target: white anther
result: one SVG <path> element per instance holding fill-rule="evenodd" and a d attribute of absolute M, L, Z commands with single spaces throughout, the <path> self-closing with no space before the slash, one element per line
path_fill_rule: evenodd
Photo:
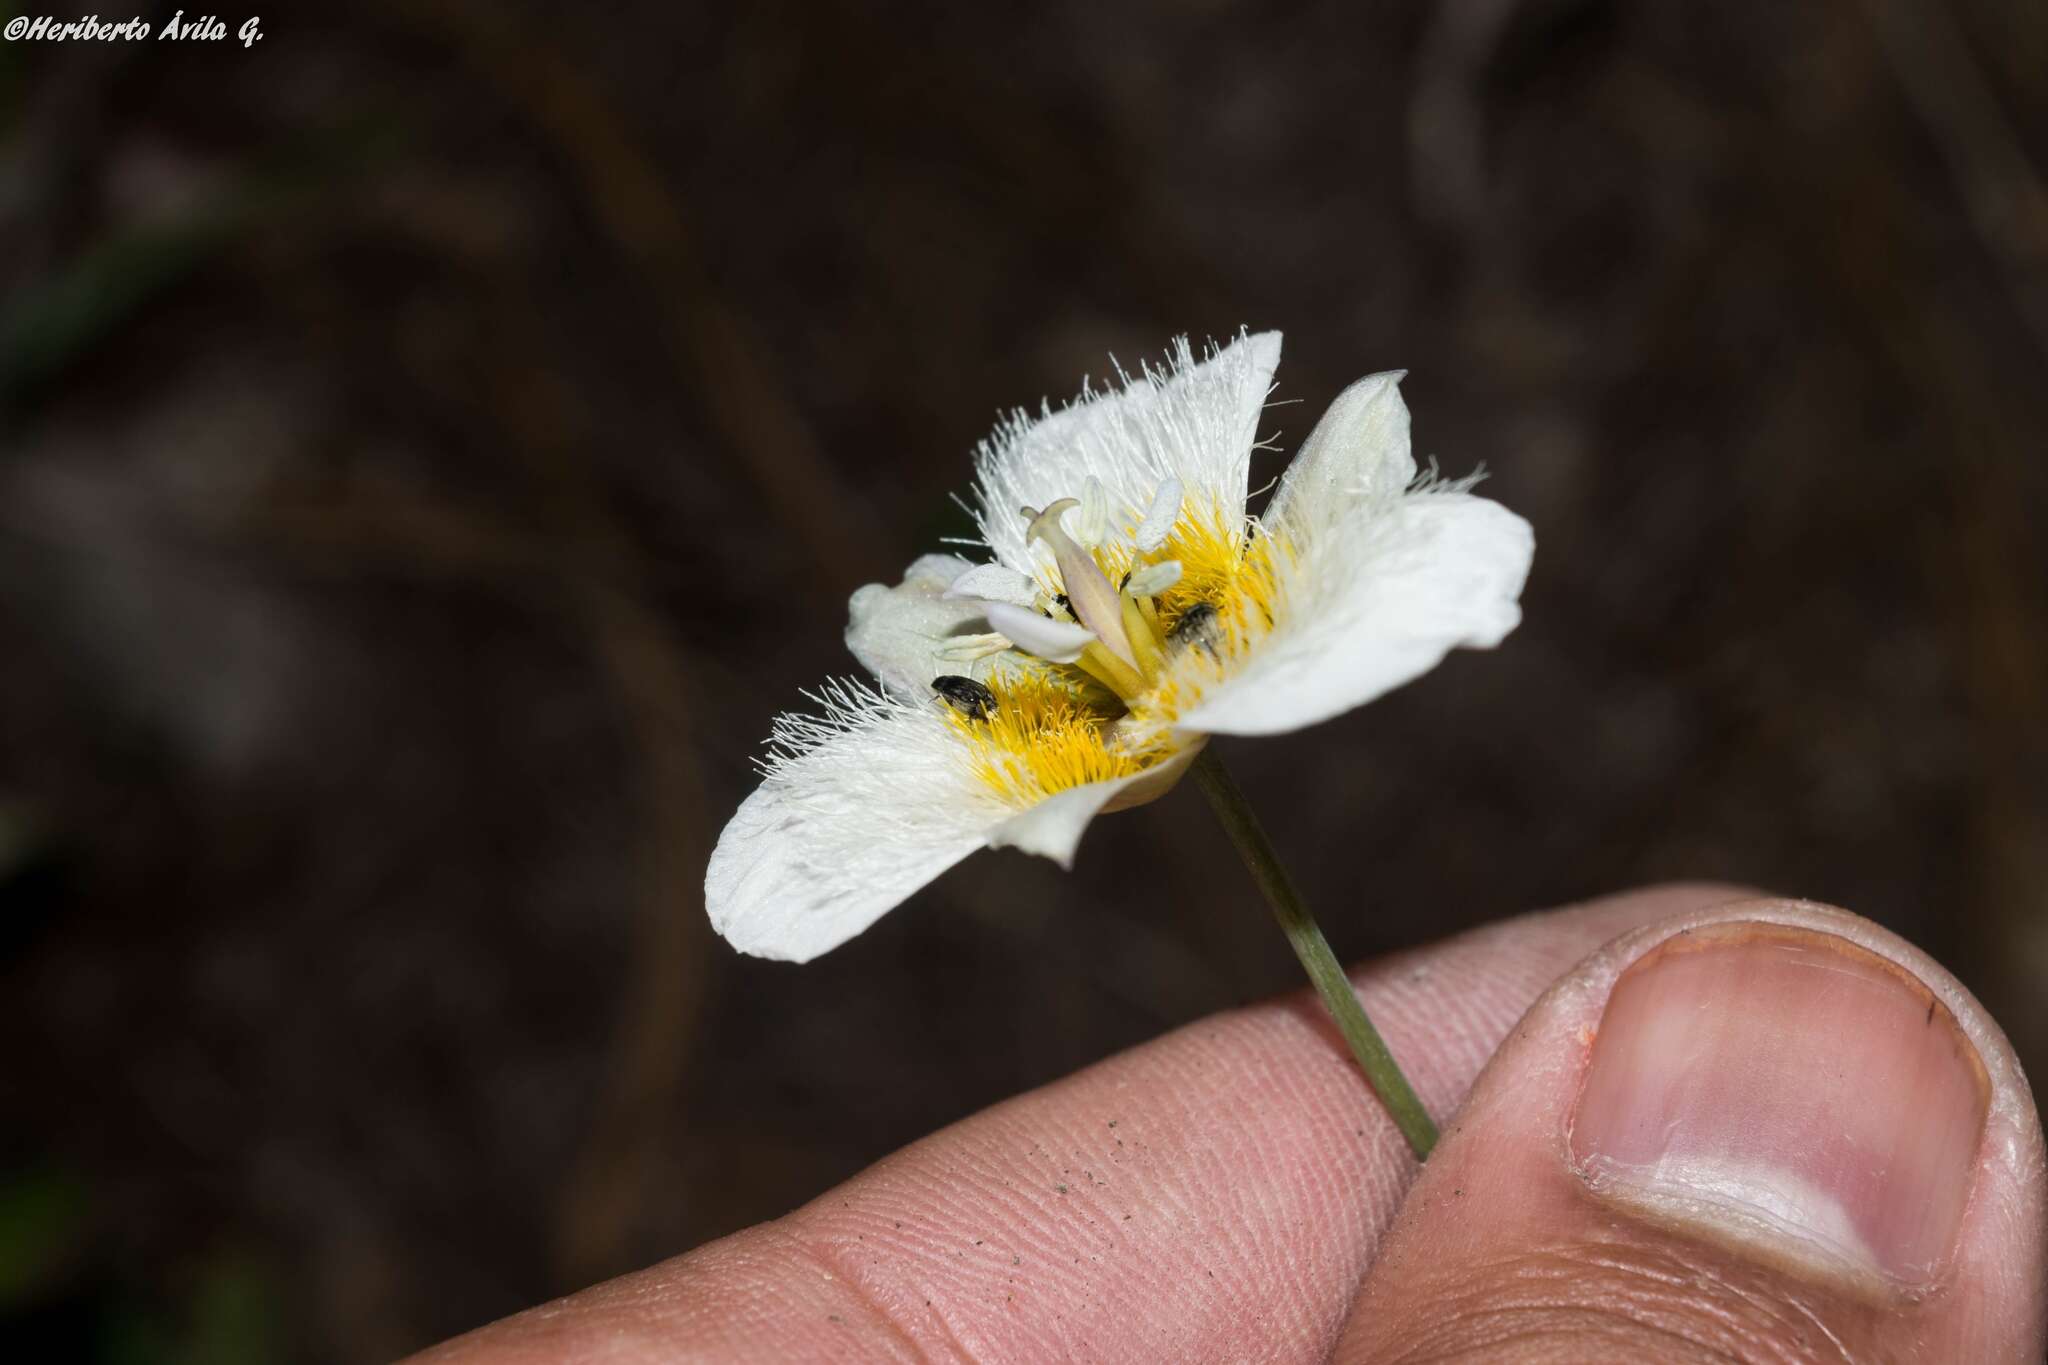
<path fill-rule="evenodd" d="M 1085 548 L 1094 548 L 1102 543 L 1108 532 L 1110 511 L 1108 492 L 1101 480 L 1091 475 L 1086 480 L 1079 508 L 1074 512 L 1071 533 L 1075 541 Z"/>
<path fill-rule="evenodd" d="M 1033 604 L 1038 594 L 1037 584 L 1028 576 L 1000 564 L 991 563 L 972 567 L 954 579 L 943 595 L 946 599 L 973 598 L 1027 607 Z"/>
<path fill-rule="evenodd" d="M 1179 560 L 1167 560 L 1140 567 L 1131 574 L 1124 587 L 1125 594 L 1134 598 L 1145 598 L 1154 597 L 1172 587 L 1180 581 L 1184 570 Z"/>
<path fill-rule="evenodd" d="M 988 622 L 1019 649 L 1052 663 L 1072 663 L 1097 638 L 1094 632 L 1072 623 L 1053 620 L 1023 608 L 1003 603 L 992 603 L 988 610 Z"/>
<path fill-rule="evenodd" d="M 1141 553 L 1149 552 L 1164 544 L 1178 519 L 1184 495 L 1183 486 L 1177 478 L 1169 477 L 1159 486 L 1134 535 L 1134 543 Z"/>
<path fill-rule="evenodd" d="M 953 637 L 936 652 L 939 659 L 955 663 L 971 663 L 1012 648 L 1012 640 L 998 632 Z"/>

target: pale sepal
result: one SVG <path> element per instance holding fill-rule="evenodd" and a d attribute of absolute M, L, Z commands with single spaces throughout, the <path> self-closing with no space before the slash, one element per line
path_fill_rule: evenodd
<path fill-rule="evenodd" d="M 985 633 L 986 602 L 972 599 L 948 599 L 947 590 L 974 566 L 951 555 L 925 555 L 911 564 L 897 587 L 869 583 L 851 595 L 846 642 L 853 655 L 894 694 L 913 699 L 929 695 L 930 679 L 941 674 L 986 673 L 986 666 L 967 667 L 943 655 L 960 637 Z"/>

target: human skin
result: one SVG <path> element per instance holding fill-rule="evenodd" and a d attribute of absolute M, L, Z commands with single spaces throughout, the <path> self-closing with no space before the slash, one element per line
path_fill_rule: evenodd
<path fill-rule="evenodd" d="M 444 1343 L 417 1358 L 435 1362 L 730 1360 L 1763 1360 L 2040 1361 L 2044 1342 L 2044 1167 L 2036 1107 L 2004 1036 L 1969 994 L 1910 944 L 1847 912 L 1712 885 L 1658 887 L 1495 924 L 1354 972 L 1367 1006 L 1445 1133 L 1420 1169 L 1312 1002 L 1301 995 L 1211 1017 L 939 1131 L 784 1217 Z"/>

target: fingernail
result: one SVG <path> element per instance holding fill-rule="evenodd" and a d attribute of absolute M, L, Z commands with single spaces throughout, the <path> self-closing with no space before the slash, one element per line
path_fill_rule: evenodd
<path fill-rule="evenodd" d="M 1832 934 L 1747 921 L 1683 931 L 1636 962 L 1618 978 L 1594 1040 L 1570 1142 L 1579 1172 L 1595 1189 L 1752 1245 L 1877 1272 L 1910 1286 L 1935 1276 L 1957 1238 L 1990 1100 L 1985 1066 L 1949 1011 L 1922 982 L 1890 961 Z"/>

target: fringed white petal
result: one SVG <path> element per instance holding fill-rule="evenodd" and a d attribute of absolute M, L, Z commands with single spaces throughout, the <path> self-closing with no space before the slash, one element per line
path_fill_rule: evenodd
<path fill-rule="evenodd" d="M 959 737 L 933 704 L 918 705 L 888 698 L 863 686 L 840 683 L 818 695 L 824 716 L 784 716 L 777 721 L 773 752 L 762 786 L 744 802 L 719 839 L 706 872 L 706 903 L 712 926 L 742 953 L 805 962 L 851 938 L 979 846 L 1012 814 L 962 763 Z"/>
<path fill-rule="evenodd" d="M 940 674 L 986 674 L 988 663 L 966 665 L 944 653 L 962 637 L 985 633 L 986 602 L 948 599 L 945 592 L 973 567 L 951 555 L 926 555 L 909 566 L 900 585 L 869 584 L 857 590 L 850 599 L 846 643 L 853 654 L 891 693 L 914 700 L 930 697 L 929 682 Z"/>
<path fill-rule="evenodd" d="M 1119 375 L 1120 387 L 1101 392 L 1087 386 L 1072 404 L 1056 411 L 1046 406 L 1035 419 L 1020 410 L 1006 419 L 978 449 L 974 509 L 981 534 L 1000 562 L 1046 581 L 1052 561 L 1049 549 L 1029 546 L 1020 507 L 1047 507 L 1062 498 L 1084 496 L 1091 478 L 1100 481 L 1109 505 L 1108 542 L 1128 542 L 1167 480 L 1178 480 L 1188 494 L 1234 510 L 1243 506 L 1257 425 L 1281 352 L 1278 332 L 1242 336 L 1197 362 L 1186 339 L 1179 342 L 1164 367 Z"/>
<path fill-rule="evenodd" d="M 1282 535 L 1303 542 L 1351 518 L 1363 506 L 1384 505 L 1399 497 L 1415 480 L 1416 468 L 1410 449 L 1410 416 L 1397 387 L 1406 371 L 1390 371 L 1369 376 L 1352 384 L 1334 400 L 1285 472 L 1261 520 Z"/>
<path fill-rule="evenodd" d="M 1097 815 L 1142 805 L 1161 797 L 1177 783 L 1207 741 L 1198 735 L 1188 747 L 1162 763 L 1137 775 L 1084 785 L 1060 792 L 1003 822 L 987 836 L 990 846 L 1009 846 L 1054 860 L 1064 868 L 1070 868 L 1082 833 Z"/>
<path fill-rule="evenodd" d="M 1463 492 L 1421 491 L 1382 506 L 1355 508 L 1352 517 L 1300 545 L 1284 577 L 1281 620 L 1247 660 L 1178 719 L 1181 728 L 1209 733 L 1266 734 L 1297 730 L 1363 704 L 1433 668 L 1453 647 L 1491 648 L 1520 620 L 1518 600 L 1533 555 L 1533 533 L 1527 522 L 1498 504 Z"/>

